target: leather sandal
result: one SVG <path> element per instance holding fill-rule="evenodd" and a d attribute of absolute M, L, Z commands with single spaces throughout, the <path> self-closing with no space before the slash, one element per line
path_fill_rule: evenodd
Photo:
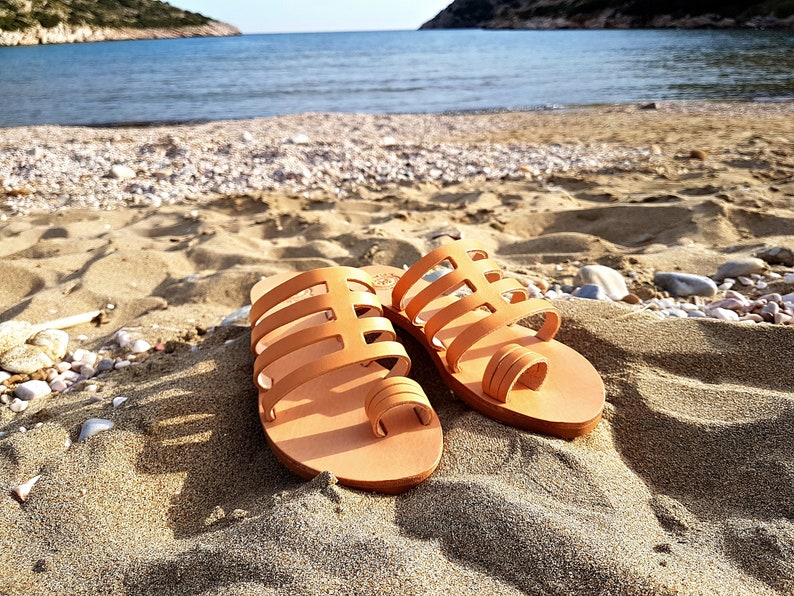
<path fill-rule="evenodd" d="M 372 275 L 387 317 L 421 342 L 429 352 L 446 383 L 468 405 L 491 418 L 512 426 L 563 438 L 571 438 L 589 433 L 600 420 L 604 403 L 604 386 L 599 374 L 584 356 L 554 339 L 561 322 L 560 312 L 549 301 L 529 298 L 527 291 L 517 279 L 503 277 L 501 270 L 480 244 L 470 240 L 459 240 L 435 249 L 405 271 L 388 266 L 370 266 L 362 268 Z M 537 330 L 514 324 L 523 318 L 544 314 L 546 319 Z M 435 268 L 444 265 L 450 270 L 443 274 Z"/>
<path fill-rule="evenodd" d="M 328 469 L 342 484 L 359 489 L 397 494 L 418 485 L 434 471 L 441 458 L 443 439 L 441 425 L 422 388 L 407 376 L 411 362 L 383 311 L 370 276 L 359 269 L 347 267 L 329 267 L 306 272 L 275 275 L 256 283 L 251 290 L 251 349 L 255 355 L 254 382 L 259 391 L 259 414 L 269 445 L 279 460 L 297 475 L 309 479 Z"/>

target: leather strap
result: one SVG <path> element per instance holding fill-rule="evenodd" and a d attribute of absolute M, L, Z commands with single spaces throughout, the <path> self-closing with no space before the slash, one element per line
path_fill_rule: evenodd
<path fill-rule="evenodd" d="M 387 412 L 398 407 L 412 406 L 420 422 L 424 425 L 428 425 L 432 421 L 433 411 L 428 399 L 419 384 L 413 380 L 405 377 L 387 377 L 376 383 L 367 397 L 365 403 L 365 408 L 371 423 L 373 432 L 377 437 L 385 437 L 389 431 L 384 425 L 382 419 Z"/>
<path fill-rule="evenodd" d="M 519 380 L 531 390 L 538 390 L 545 379 L 549 365 L 548 359 L 518 344 L 507 344 L 493 354 L 484 372 L 482 383 L 482 387 L 485 394 L 503 403 L 507 402 L 508 394 Z"/>
<path fill-rule="evenodd" d="M 410 368 L 410 361 L 403 346 L 395 340 L 396 336 L 390 322 L 384 318 L 370 276 L 359 269 L 343 267 L 329 267 L 299 274 L 268 291 L 252 305 L 250 317 L 254 326 L 252 333 L 252 349 L 257 355 L 254 364 L 254 382 L 260 390 L 260 400 L 267 421 L 275 420 L 274 407 L 284 396 L 309 381 L 343 367 L 358 364 L 368 367 L 374 360 L 393 359 L 397 361 L 384 377 L 388 379 L 405 376 Z M 278 338 L 267 346 L 267 336 L 288 324 L 326 311 L 326 319 L 314 325 L 306 326 Z M 376 433 L 382 426 L 381 419 L 384 413 L 395 406 L 395 399 L 382 403 L 378 400 L 370 420 Z M 300 352 L 303 348 L 324 342 L 328 344 L 327 353 L 308 362 L 301 362 Z M 313 294 L 318 285 L 325 289 L 325 293 Z M 424 404 L 413 394 L 417 407 Z M 360 287 L 366 291 L 352 290 L 351 285 Z M 396 406 L 406 399 L 396 398 Z M 416 394 L 416 387 L 407 393 Z M 366 309 L 364 313 L 356 312 L 362 308 Z M 383 397 L 393 397 L 393 392 Z"/>

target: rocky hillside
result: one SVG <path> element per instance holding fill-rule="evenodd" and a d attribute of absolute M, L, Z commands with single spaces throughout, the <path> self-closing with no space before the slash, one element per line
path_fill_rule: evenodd
<path fill-rule="evenodd" d="M 747 1 L 719 0 L 636 0 L 625 1 L 595 0 L 456 0 L 435 17 L 423 25 L 422 29 L 468 28 L 511 29 L 615 28 L 794 28 L 794 0 Z"/>
<path fill-rule="evenodd" d="M 26 45 L 42 43 L 61 43 L 118 39 L 130 39 L 220 35 L 235 35 L 241 33 L 235 27 L 215 21 L 201 14 L 183 10 L 159 0 L 0 0 L 0 45 Z"/>

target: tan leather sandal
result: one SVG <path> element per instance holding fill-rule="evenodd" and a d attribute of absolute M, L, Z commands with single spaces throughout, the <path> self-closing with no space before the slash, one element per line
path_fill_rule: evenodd
<path fill-rule="evenodd" d="M 560 312 L 549 301 L 528 298 L 527 290 L 515 279 L 503 277 L 499 267 L 477 242 L 460 240 L 437 248 L 405 271 L 387 266 L 371 266 L 362 268 L 372 275 L 387 318 L 410 333 L 426 347 L 447 384 L 471 407 L 492 418 L 512 426 L 564 438 L 571 438 L 589 433 L 600 420 L 604 402 L 604 386 L 599 374 L 581 354 L 554 339 L 560 325 Z M 535 331 L 513 323 L 536 314 L 546 315 L 543 324 Z M 425 277 L 440 265 L 446 265 L 450 270 L 430 282 Z"/>
<path fill-rule="evenodd" d="M 279 274 L 260 281 L 251 290 L 251 348 L 256 357 L 254 365 L 254 382 L 259 390 L 259 414 L 269 445 L 279 460 L 295 473 L 308 479 L 328 469 L 343 484 L 354 488 L 396 494 L 416 486 L 433 472 L 441 459 L 443 437 L 440 423 L 420 385 L 406 377 L 411 363 L 402 345 L 396 341 L 394 329 L 384 315 L 370 275 L 351 267 L 329 267 L 302 273 Z"/>

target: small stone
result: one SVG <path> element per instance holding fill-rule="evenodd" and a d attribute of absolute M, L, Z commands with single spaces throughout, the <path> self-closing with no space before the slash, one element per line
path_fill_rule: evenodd
<path fill-rule="evenodd" d="M 757 281 L 755 285 L 755 287 L 759 290 L 764 290 L 768 288 L 768 284 L 766 282 L 762 281 Z"/>
<path fill-rule="evenodd" d="M 96 372 L 105 372 L 113 369 L 114 365 L 114 360 L 110 358 L 104 358 L 98 362 L 96 366 Z"/>
<path fill-rule="evenodd" d="M 128 398 L 128 397 L 123 396 L 119 396 L 114 398 L 113 397 L 112 404 L 114 408 L 116 408 L 120 406 L 129 399 Z"/>
<path fill-rule="evenodd" d="M 739 315 L 735 311 L 722 308 L 715 308 L 710 311 L 711 316 L 718 319 L 728 321 L 739 321 Z"/>
<path fill-rule="evenodd" d="M 307 145 L 310 143 L 310 139 L 307 135 L 303 134 L 299 134 L 292 138 L 292 143 L 296 145 Z"/>
<path fill-rule="evenodd" d="M 702 161 L 706 159 L 708 155 L 706 151 L 704 150 L 698 149 L 694 149 L 690 151 L 690 157 L 694 159 L 697 159 Z"/>
<path fill-rule="evenodd" d="M 50 394 L 51 390 L 49 385 L 47 382 L 39 380 L 31 380 L 18 384 L 14 393 L 20 399 L 28 401 L 44 397 Z"/>
<path fill-rule="evenodd" d="M 62 373 L 66 371 L 71 370 L 71 362 L 62 361 L 58 363 L 57 363 L 56 367 L 59 372 Z"/>
<path fill-rule="evenodd" d="M 96 418 L 90 418 L 83 423 L 79 437 L 78 442 L 84 441 L 84 440 L 101 432 L 109 430 L 113 428 L 114 424 L 111 420 Z"/>
<path fill-rule="evenodd" d="M 12 376 L 11 373 L 10 373 L 6 371 L 0 370 L 0 383 L 2 383 L 7 380 Z"/>
<path fill-rule="evenodd" d="M 385 136 L 380 139 L 380 146 L 385 148 L 397 146 L 397 140 L 392 136 Z"/>
<path fill-rule="evenodd" d="M 91 365 L 84 364 L 80 370 L 80 376 L 86 379 L 90 379 L 96 375 L 96 371 Z"/>
<path fill-rule="evenodd" d="M 0 354 L 12 348 L 23 344 L 30 336 L 32 332 L 32 325 L 26 321 L 11 320 L 0 323 Z"/>
<path fill-rule="evenodd" d="M 241 136 L 241 140 L 246 143 L 251 143 L 254 139 L 253 135 L 248 131 L 244 131 Z"/>
<path fill-rule="evenodd" d="M 762 259 L 751 257 L 728 261 L 720 266 L 714 278 L 718 281 L 722 281 L 726 278 L 736 278 L 740 276 L 748 276 L 754 273 L 763 273 L 767 271 L 768 266 Z"/>
<path fill-rule="evenodd" d="M 9 404 L 10 409 L 15 413 L 19 413 L 23 411 L 28 407 L 29 403 L 28 401 L 16 398 Z"/>
<path fill-rule="evenodd" d="M 50 386 L 51 391 L 56 392 L 65 392 L 68 387 L 65 381 L 61 379 L 56 379 L 51 381 L 49 386 Z"/>
<path fill-rule="evenodd" d="M 752 321 L 756 323 L 763 322 L 764 318 L 760 315 L 752 313 L 751 313 L 741 316 L 739 320 L 747 320 Z"/>
<path fill-rule="evenodd" d="M 120 164 L 116 164 L 111 167 L 110 176 L 117 179 L 130 179 L 136 177 L 136 172 L 130 168 L 126 166 Z"/>
<path fill-rule="evenodd" d="M 15 496 L 20 502 L 24 502 L 28 500 L 31 491 L 33 487 L 38 481 L 41 477 L 41 475 L 37 475 L 26 482 L 16 486 L 12 491 Z"/>
<path fill-rule="evenodd" d="M 609 267 L 601 265 L 589 265 L 580 269 L 574 280 L 575 286 L 582 286 L 590 284 L 594 284 L 600 286 L 608 297 L 614 300 L 620 300 L 629 293 L 626 284 L 625 280 L 619 272 Z"/>
<path fill-rule="evenodd" d="M 761 259 L 770 264 L 777 264 L 784 265 L 789 267 L 794 266 L 794 248 L 778 246 L 774 247 L 766 248 L 756 253 L 756 257 Z"/>
<path fill-rule="evenodd" d="M 754 281 L 750 278 L 743 276 L 738 276 L 738 279 L 739 283 L 745 286 L 752 286 L 754 285 Z"/>
<path fill-rule="evenodd" d="M 124 348 L 130 345 L 132 341 L 130 336 L 128 332 L 120 330 L 115 334 L 115 340 L 119 347 Z"/>
<path fill-rule="evenodd" d="M 670 308 L 662 311 L 669 316 L 673 317 L 682 318 L 688 318 L 688 313 L 684 310 L 680 308 Z"/>
<path fill-rule="evenodd" d="M 91 351 L 81 348 L 77 348 L 72 355 L 72 367 L 74 370 L 74 364 L 77 363 L 81 365 L 86 365 L 92 366 L 96 363 L 98 356 L 97 354 Z"/>
<path fill-rule="evenodd" d="M 131 365 L 131 361 L 127 360 L 120 360 L 114 364 L 114 369 L 120 369 L 125 368 Z"/>
<path fill-rule="evenodd" d="M 714 281 L 707 277 L 693 274 L 680 273 L 674 272 L 658 272 L 654 277 L 654 283 L 662 289 L 674 296 L 682 297 L 695 296 L 703 296 L 707 297 L 714 296 L 717 292 L 718 288 Z"/>
<path fill-rule="evenodd" d="M 585 284 L 575 290 L 574 295 L 579 298 L 599 300 L 604 300 L 608 298 L 602 287 L 595 284 Z"/>
<path fill-rule="evenodd" d="M 132 343 L 131 348 L 132 353 L 137 354 L 147 352 L 151 349 L 151 345 L 147 341 L 142 339 L 138 339 Z"/>
<path fill-rule="evenodd" d="M 783 277 L 785 283 L 790 284 L 794 283 L 794 273 L 785 273 Z"/>
<path fill-rule="evenodd" d="M 633 305 L 640 304 L 642 301 L 636 294 L 630 293 L 628 294 L 622 298 L 622 301 Z"/>
<path fill-rule="evenodd" d="M 65 331 L 57 329 L 46 329 L 37 333 L 30 338 L 27 343 L 38 347 L 54 362 L 60 361 L 64 356 L 68 350 L 69 336 Z"/>
<path fill-rule="evenodd" d="M 703 312 L 699 310 L 694 310 L 696 311 L 692 311 L 687 314 L 688 318 L 703 318 L 707 317 L 706 313 Z"/>
<path fill-rule="evenodd" d="M 777 315 L 780 311 L 779 305 L 775 302 L 770 302 L 760 310 L 760 315 L 768 321 L 774 321 Z"/>
<path fill-rule="evenodd" d="M 787 324 L 791 322 L 793 318 L 792 316 L 782 312 L 778 312 L 775 316 L 774 321 L 777 324 Z"/>

